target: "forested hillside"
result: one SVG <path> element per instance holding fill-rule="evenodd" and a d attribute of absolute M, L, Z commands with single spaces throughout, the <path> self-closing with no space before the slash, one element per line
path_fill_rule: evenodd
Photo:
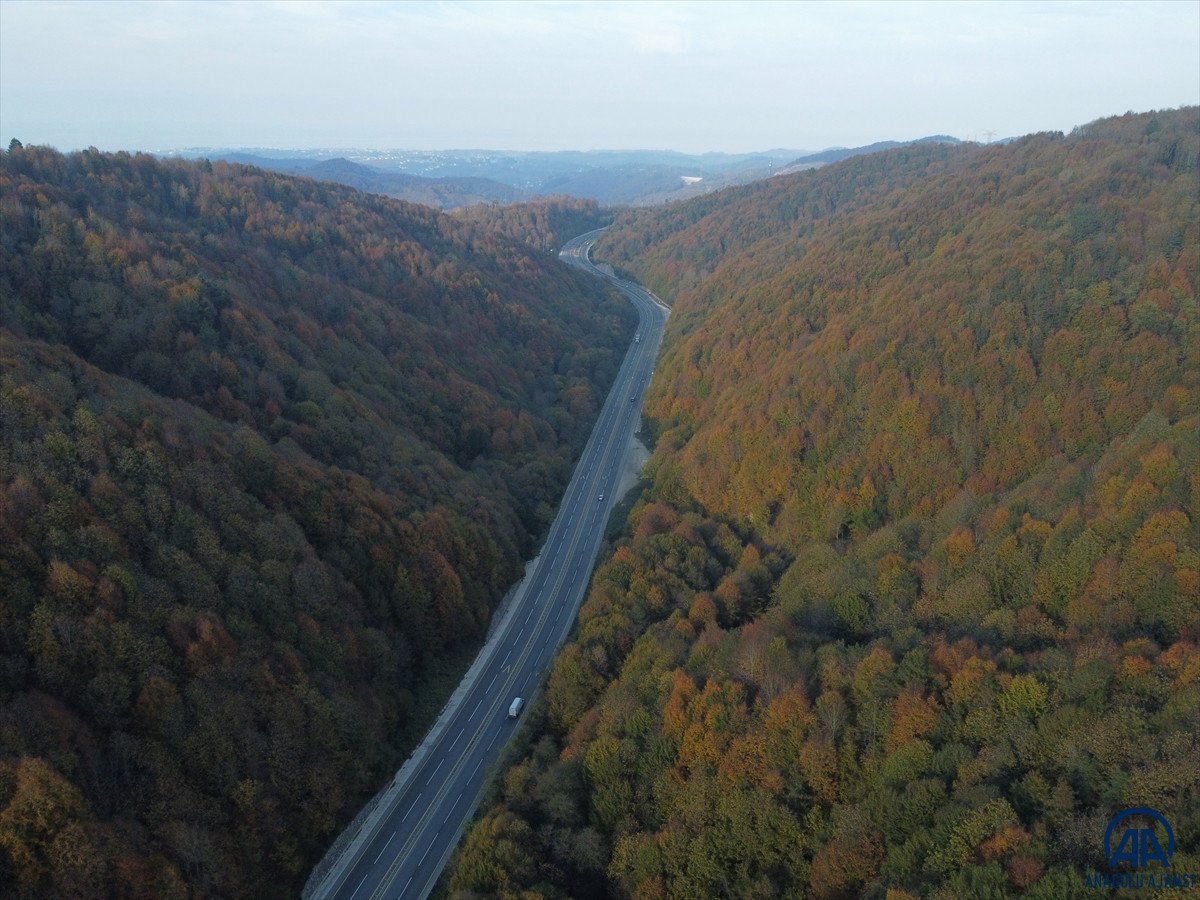
<path fill-rule="evenodd" d="M 476 205 L 458 210 L 453 214 L 458 219 L 474 223 L 491 233 L 524 243 L 548 252 L 555 252 L 571 238 L 609 224 L 614 219 L 611 210 L 602 210 L 595 201 L 565 196 L 539 198 L 528 202 L 506 205 Z"/>
<path fill-rule="evenodd" d="M 574 637 L 557 660 L 528 752 L 503 773 L 493 802 L 470 832 L 450 877 L 452 893 L 594 897 L 1066 897 L 1083 893 L 1083 873 L 1104 867 L 1103 830 L 1115 811 L 1140 805 L 1159 809 L 1175 827 L 1174 872 L 1200 871 L 1200 322 L 1200 115 L 1196 108 L 1098 121 L 1068 134 L 1037 134 L 1003 146 L 916 146 L 858 158 L 658 210 L 622 214 L 593 255 L 633 273 L 675 305 L 646 409 L 659 436 L 646 485 L 612 557 L 597 570 Z"/>
<path fill-rule="evenodd" d="M 0 894 L 28 897 L 294 896 L 327 842 L 407 753 L 405 732 L 433 664 L 480 641 L 493 607 L 540 539 L 634 326 L 628 304 L 552 259 L 491 230 L 409 204 L 236 165 L 155 161 L 152 157 L 22 148 L 16 142 L 0 159 Z"/>

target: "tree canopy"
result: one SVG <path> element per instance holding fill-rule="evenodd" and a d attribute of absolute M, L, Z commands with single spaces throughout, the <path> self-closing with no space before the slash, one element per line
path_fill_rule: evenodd
<path fill-rule="evenodd" d="M 492 610 L 541 539 L 635 324 L 627 302 L 485 221 L 462 222 L 417 206 L 246 167 L 14 146 L 0 157 L 0 894 L 24 896 L 293 896 L 337 830 L 401 762 L 432 663 L 480 642 Z"/>
<path fill-rule="evenodd" d="M 1080 891 L 1083 872 L 1104 866 L 1102 838 L 1110 816 L 1132 805 L 1158 808 L 1181 834 L 1178 871 L 1196 870 L 1200 809 L 1200 380 L 1197 280 L 1200 264 L 1200 114 L 1195 108 L 1102 120 L 1068 134 L 1037 134 L 1003 146 L 911 146 L 655 209 L 622 213 L 593 254 L 633 274 L 674 305 L 646 408 L 658 440 L 641 493 L 611 556 L 597 570 L 572 640 L 556 661 L 531 747 L 506 771 L 455 861 L 450 894 L 571 896 L 1064 897 Z"/>

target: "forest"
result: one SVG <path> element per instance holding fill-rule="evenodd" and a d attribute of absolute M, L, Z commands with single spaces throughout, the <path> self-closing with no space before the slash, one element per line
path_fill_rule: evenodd
<path fill-rule="evenodd" d="M 1085 897 L 1085 873 L 1105 869 L 1104 828 L 1114 812 L 1141 805 L 1161 811 L 1175 828 L 1174 872 L 1200 872 L 1200 110 L 1192 108 L 1102 119 L 1070 132 L 1034 134 L 1003 145 L 913 145 L 653 209 L 621 212 L 592 255 L 636 277 L 673 305 L 660 361 L 648 394 L 646 432 L 657 442 L 634 505 L 593 581 L 572 637 L 557 659 L 546 691 L 444 879 L 451 897 L 934 897 Z"/>
<path fill-rule="evenodd" d="M 491 231 L 547 252 L 556 252 L 571 238 L 608 225 L 613 221 L 612 210 L 600 208 L 596 201 L 566 196 L 553 196 L 510 205 L 474 205 L 457 210 L 452 214 L 458 219 L 478 224 Z"/>
<path fill-rule="evenodd" d="M 292 897 L 338 830 L 400 764 L 416 738 L 408 729 L 436 667 L 480 644 L 492 610 L 536 549 L 633 331 L 635 316 L 627 302 L 518 239 L 503 218 L 460 220 L 415 205 L 243 166 L 86 151 L 67 155 L 14 142 L 0 157 L 0 896 L 28 897 Z"/>

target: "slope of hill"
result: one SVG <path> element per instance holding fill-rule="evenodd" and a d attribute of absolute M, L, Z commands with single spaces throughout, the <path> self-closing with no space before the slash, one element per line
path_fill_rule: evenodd
<path fill-rule="evenodd" d="M 968 151 L 941 145 L 932 145 L 915 150 L 905 149 L 860 158 L 855 165 L 813 170 L 744 185 L 652 211 L 631 212 L 619 217 L 597 247 L 614 266 L 627 268 L 659 297 L 672 298 L 699 285 L 722 263 L 756 246 L 779 245 L 783 252 L 799 253 L 800 239 L 835 214 L 847 215 L 948 166 L 957 153 Z M 692 314 L 685 308 L 678 311 L 673 328 Z M 635 221 L 637 228 L 625 227 Z"/>
<path fill-rule="evenodd" d="M 541 536 L 634 325 L 628 304 L 542 254 L 485 229 L 417 206 L 241 166 L 17 147 L 0 157 L 0 895 L 39 896 L 292 896 L 329 838 L 399 764 L 430 676 L 480 641 L 491 611 Z"/>
<path fill-rule="evenodd" d="M 1176 829 L 1175 872 L 1196 872 L 1200 813 L 1200 309 L 1200 113 L 1195 108 L 1099 121 L 1067 135 L 1033 135 L 1003 147 L 910 146 L 658 210 L 624 214 L 596 247 L 596 255 L 637 274 L 675 304 L 647 408 L 660 434 L 647 482 L 610 559 L 597 571 L 574 638 L 557 660 L 544 702 L 532 711 L 533 744 L 501 776 L 494 801 L 471 831 L 450 878 L 451 893 L 595 897 L 725 896 L 1058 897 L 1082 894 L 1085 873 L 1105 870 L 1104 826 L 1116 811 L 1142 805 L 1160 810 Z"/>
<path fill-rule="evenodd" d="M 883 141 L 853 148 L 837 147 L 797 158 L 789 165 L 798 166 L 835 163 L 856 156 L 869 154 L 902 147 L 933 143 L 954 145 L 960 143 L 960 139 L 947 135 L 934 135 L 908 141 Z"/>
<path fill-rule="evenodd" d="M 543 251 L 556 253 L 570 238 L 607 225 L 613 220 L 611 210 L 602 210 L 596 201 L 564 196 L 552 196 L 517 204 L 503 205 L 479 205 L 455 211 L 455 218 L 472 223 L 487 232 L 529 245 Z"/>

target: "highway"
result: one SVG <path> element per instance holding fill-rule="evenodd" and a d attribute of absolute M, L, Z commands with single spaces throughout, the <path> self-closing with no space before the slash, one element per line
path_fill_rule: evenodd
<path fill-rule="evenodd" d="M 508 716 L 514 697 L 529 698 L 540 690 L 556 652 L 569 633 L 588 584 L 628 448 L 640 421 L 643 395 L 653 369 L 667 313 L 641 286 L 608 275 L 591 264 L 588 253 L 601 229 L 570 240 L 559 253 L 564 262 L 611 282 L 637 307 L 640 324 L 569 484 L 536 563 L 527 571 L 525 584 L 423 744 L 394 779 L 393 784 L 315 888 L 313 897 L 355 900 L 427 897 L 476 809 L 490 767 L 520 721 Z"/>

